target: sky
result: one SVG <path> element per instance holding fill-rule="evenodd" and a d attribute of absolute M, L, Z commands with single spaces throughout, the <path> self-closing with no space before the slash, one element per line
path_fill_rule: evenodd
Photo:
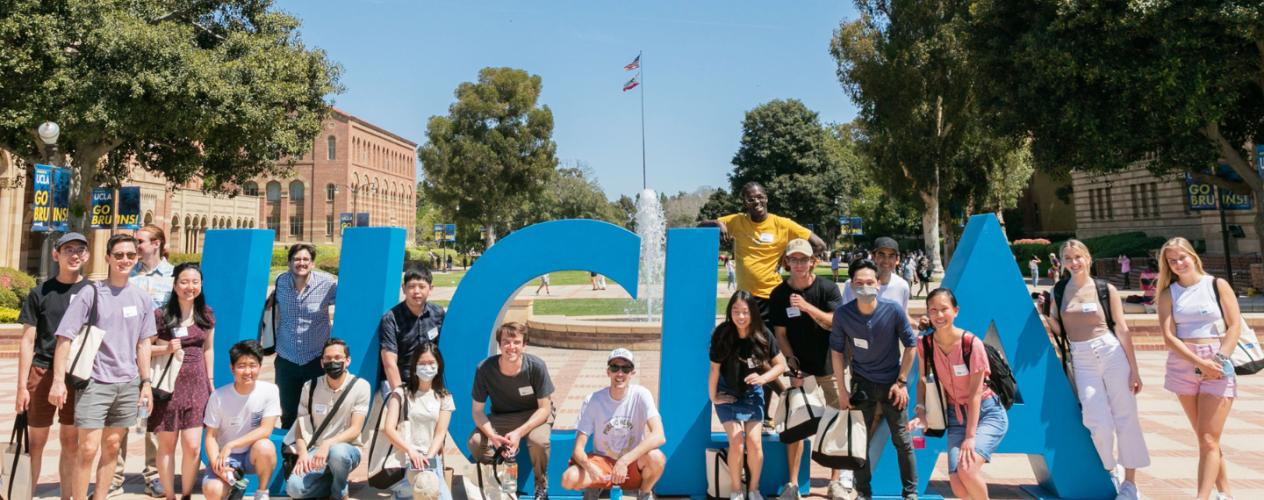
<path fill-rule="evenodd" d="M 276 6 L 302 19 L 301 37 L 306 46 L 323 50 L 344 69 L 341 80 L 347 91 L 330 97 L 335 107 L 422 145 L 429 117 L 447 114 L 459 83 L 476 80 L 478 71 L 486 67 L 512 67 L 542 77 L 543 91 L 539 102 L 552 110 L 558 160 L 582 160 L 592 168 L 610 200 L 642 190 L 641 89 L 644 93 L 645 159 L 648 187 L 669 194 L 707 186 L 727 188 L 732 159 L 739 146 L 744 112 L 775 99 L 799 99 L 825 123 L 852 121 L 857 109 L 843 92 L 835 74 L 837 67 L 828 50 L 833 31 L 856 15 L 851 1 L 795 1 L 791 2 L 711 1 L 572 2 L 480 0 L 472 2 L 397 0 L 278 0 Z M 622 69 L 642 51 L 643 86 L 624 93 L 621 86 L 636 74 Z"/>

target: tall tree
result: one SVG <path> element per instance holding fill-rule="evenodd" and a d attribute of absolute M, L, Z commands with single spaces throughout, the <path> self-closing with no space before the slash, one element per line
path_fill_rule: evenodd
<path fill-rule="evenodd" d="M 609 202 L 594 173 L 586 161 L 578 160 L 570 160 L 562 163 L 549 181 L 546 188 L 538 199 L 526 203 L 513 215 L 513 220 L 523 226 L 552 220 L 567 219 L 585 219 L 606 221 L 623 226 L 623 215 L 614 205 Z"/>
<path fill-rule="evenodd" d="M 1180 0 L 1157 2 L 1078 1 L 1073 8 L 1054 0 L 979 0 L 973 9 L 966 42 L 980 69 L 981 102 L 998 117 L 997 124 L 1013 131 L 1032 134 L 1033 157 L 1039 166 L 1058 176 L 1073 170 L 1110 174 L 1140 163 L 1157 176 L 1187 172 L 1197 179 L 1240 194 L 1253 194 L 1257 202 L 1264 199 L 1264 183 L 1253 165 L 1251 146 L 1264 143 L 1264 3 L 1235 0 Z M 1231 181 L 1209 174 L 1218 162 L 1227 163 L 1242 180 Z M 1257 210 L 1254 226 L 1264 248 L 1264 210 Z"/>
<path fill-rule="evenodd" d="M 707 201 L 701 208 L 696 218 L 695 222 L 700 222 L 704 220 L 715 220 L 722 216 L 739 212 L 743 209 L 740 201 L 733 195 L 727 192 L 723 188 L 719 188 L 711 194 Z"/>
<path fill-rule="evenodd" d="M 702 208 L 709 200 L 716 190 L 703 185 L 692 192 L 680 192 L 667 198 L 663 205 L 664 216 L 667 228 L 691 228 L 697 226 L 698 216 Z"/>
<path fill-rule="evenodd" d="M 299 19 L 274 8 L 270 0 L 138 0 L 123 2 L 80 0 L 11 0 L 0 3 L 0 108 L 0 147 L 14 152 L 28 162 L 43 162 L 43 146 L 35 130 L 45 121 L 55 121 L 63 130 L 57 144 L 77 173 L 71 188 L 80 214 L 92 187 L 102 184 L 117 185 L 125 179 L 132 160 L 176 185 L 198 177 L 206 190 L 234 192 L 246 180 L 265 173 L 282 173 L 289 168 L 277 158 L 302 154 L 310 148 L 330 112 L 325 97 L 343 90 L 338 81 L 341 68 L 327 59 L 324 51 L 306 48 L 298 34 Z M 72 216 L 72 227 L 83 229 L 84 219 Z"/>
<path fill-rule="evenodd" d="M 525 203 L 535 200 L 543 193 L 559 161 L 555 158 L 556 144 L 552 141 L 553 117 L 547 105 L 537 107 L 542 85 L 541 77 L 513 68 L 485 68 L 479 72 L 478 81 L 462 83 L 455 92 L 457 99 L 449 108 L 449 116 L 431 116 L 427 131 L 427 143 L 418 148 L 425 175 L 425 189 L 433 203 L 450 208 L 456 220 L 482 224 L 487 228 L 486 245 L 489 249 L 496 241 L 495 228 L 507 222 L 510 215 Z"/>

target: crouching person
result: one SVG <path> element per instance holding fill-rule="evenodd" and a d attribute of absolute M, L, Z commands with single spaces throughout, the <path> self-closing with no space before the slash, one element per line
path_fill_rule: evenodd
<path fill-rule="evenodd" d="M 361 463 L 360 434 L 370 406 L 371 392 L 370 384 L 345 371 L 351 360 L 348 346 L 341 339 L 331 338 L 325 342 L 320 361 L 325 375 L 304 384 L 298 409 L 298 417 L 291 432 L 294 436 L 294 450 L 298 457 L 293 470 L 287 479 L 286 490 L 291 498 L 320 498 L 345 499 L 348 495 L 348 475 Z"/>
<path fill-rule="evenodd" d="M 205 448 L 211 464 L 204 477 L 202 489 L 207 500 L 222 500 L 235 482 L 244 475 L 258 475 L 259 485 L 254 500 L 268 500 L 268 484 L 276 465 L 276 450 L 269 438 L 281 413 L 279 390 L 275 384 L 258 380 L 263 356 L 262 348 L 257 340 L 247 340 L 235 344 L 229 351 L 230 364 L 234 379 L 233 383 L 215 390 L 207 401 L 204 422 L 206 429 Z"/>
<path fill-rule="evenodd" d="M 437 344 L 425 341 L 412 350 L 409 363 L 409 378 L 391 393 L 387 406 L 385 434 L 393 446 L 407 452 L 411 470 L 406 477 L 393 487 L 395 500 L 408 500 L 413 498 L 420 472 L 430 470 L 440 477 L 444 476 L 443 448 L 452 413 L 455 409 L 454 399 L 444 385 L 444 362 Z M 444 500 L 452 500 L 452 496 L 446 484 L 439 483 L 437 498 Z M 407 433 L 402 432 L 399 426 L 401 413 L 406 411 Z"/>
<path fill-rule="evenodd" d="M 593 393 L 586 397 L 576 424 L 576 440 L 570 466 L 562 476 L 562 486 L 569 490 L 584 490 L 583 500 L 597 500 L 602 490 L 617 486 L 626 491 L 637 491 L 637 500 L 653 500 L 652 488 L 661 476 L 665 466 L 665 455 L 657 449 L 666 442 L 661 420 L 651 393 L 642 386 L 630 384 L 635 368 L 633 355 L 628 349 L 618 348 L 609 355 L 607 373 L 610 379 L 610 387 Z M 593 438 L 594 453 L 584 453 L 589 436 Z"/>

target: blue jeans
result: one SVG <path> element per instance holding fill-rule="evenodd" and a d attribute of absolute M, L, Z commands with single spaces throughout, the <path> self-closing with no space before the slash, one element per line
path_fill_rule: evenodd
<path fill-rule="evenodd" d="M 424 470 L 430 470 L 436 473 L 441 481 L 441 491 L 440 500 L 453 500 L 452 494 L 444 480 L 444 467 L 441 456 L 437 455 L 429 459 L 431 467 Z M 405 478 L 391 488 L 394 493 L 394 500 L 410 500 L 413 498 L 412 487 L 410 480 L 417 472 L 411 470 L 406 473 Z"/>
<path fill-rule="evenodd" d="M 326 497 L 341 498 L 347 495 L 348 487 L 348 475 L 359 465 L 361 458 L 361 453 L 359 449 L 346 443 L 340 443 L 331 446 L 324 468 L 309 473 L 305 475 L 291 474 L 286 482 L 286 490 L 291 498 L 311 498 Z"/>

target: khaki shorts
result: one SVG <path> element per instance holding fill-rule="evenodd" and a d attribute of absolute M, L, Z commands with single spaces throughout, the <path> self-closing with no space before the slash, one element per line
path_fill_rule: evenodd
<path fill-rule="evenodd" d="M 57 422 L 63 425 L 74 425 L 76 391 L 68 387 L 66 399 L 60 410 L 49 402 L 49 395 L 54 377 L 50 374 L 50 370 L 34 366 L 31 366 L 26 387 L 30 395 L 28 410 L 29 425 L 34 428 L 46 428 L 51 426 L 56 415 Z"/>
<path fill-rule="evenodd" d="M 128 382 L 109 384 L 91 380 L 86 388 L 76 393 L 75 420 L 75 427 L 82 429 L 119 428 L 126 428 L 136 424 L 138 416 L 138 402 L 141 384 L 139 377 Z"/>
<path fill-rule="evenodd" d="M 820 386 L 824 394 L 826 405 L 831 408 L 838 408 L 839 404 L 839 396 L 834 374 L 826 376 L 816 376 L 805 378 L 805 386 L 810 390 L 809 384 L 814 384 Z"/>

